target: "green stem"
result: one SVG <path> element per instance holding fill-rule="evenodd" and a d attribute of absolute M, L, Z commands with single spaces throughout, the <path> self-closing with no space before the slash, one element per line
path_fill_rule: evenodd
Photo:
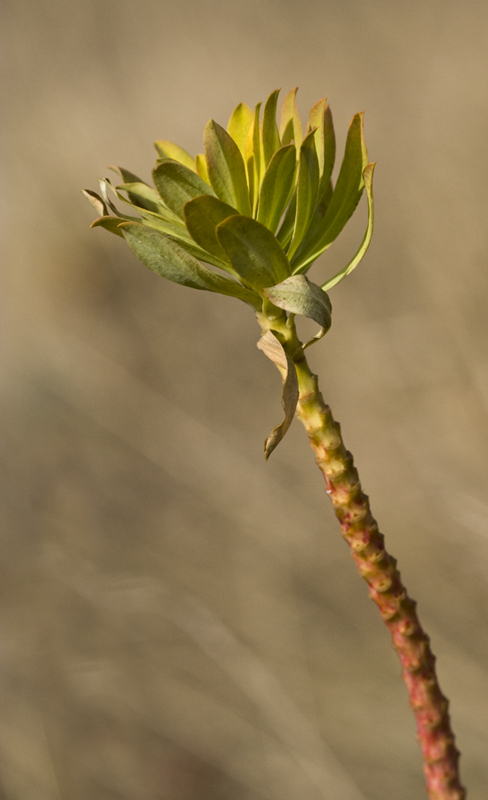
<path fill-rule="evenodd" d="M 403 584 L 394 558 L 386 551 L 383 537 L 371 512 L 368 496 L 363 492 L 352 456 L 344 446 L 339 424 L 335 421 L 318 388 L 317 376 L 312 373 L 303 354 L 295 362 L 299 383 L 300 395 L 296 414 L 306 429 L 319 468 L 325 477 L 327 494 L 330 498 L 344 538 L 359 569 L 360 574 L 368 584 L 370 597 L 378 606 L 382 619 L 390 631 L 394 647 L 401 661 L 402 675 L 407 687 L 411 706 L 417 723 L 418 739 L 423 755 L 428 797 L 432 800 L 463 800 L 467 795 L 460 782 L 458 766 L 459 755 L 451 728 L 447 700 L 441 692 L 435 670 L 435 657 L 432 652 L 429 639 L 419 621 L 416 610 L 416 602 L 410 598 Z M 261 327 L 272 327 L 290 357 L 300 352 L 295 326 L 276 320 L 266 322 L 260 318 Z"/>

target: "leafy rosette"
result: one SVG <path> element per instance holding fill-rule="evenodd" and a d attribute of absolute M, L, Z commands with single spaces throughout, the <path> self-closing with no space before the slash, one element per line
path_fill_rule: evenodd
<path fill-rule="evenodd" d="M 176 144 L 162 139 L 154 144 L 159 155 L 153 172 L 154 188 L 124 168 L 112 167 L 122 181 L 114 186 L 109 179 L 100 180 L 100 195 L 87 189 L 84 193 L 100 215 L 91 226 L 100 226 L 124 238 L 139 260 L 159 275 L 177 283 L 238 298 L 266 315 L 273 308 L 311 317 L 320 323 L 322 333 L 330 327 L 330 304 L 324 293 L 352 271 L 362 258 L 370 242 L 373 226 L 372 180 L 374 164 L 369 164 L 363 133 L 363 114 L 356 114 L 350 123 L 343 160 L 335 186 L 331 183 L 336 151 L 331 111 L 324 98 L 311 109 L 304 134 L 293 89 L 283 100 L 279 125 L 276 118 L 279 90 L 274 91 L 265 103 L 261 119 L 261 102 L 254 110 L 242 103 L 234 110 L 226 130 L 211 119 L 204 130 L 204 153 L 194 158 Z M 303 275 L 339 235 L 357 206 L 365 188 L 368 197 L 369 219 L 363 242 L 352 261 L 320 287 L 312 283 Z M 124 212 L 117 208 L 116 201 L 124 203 Z"/>

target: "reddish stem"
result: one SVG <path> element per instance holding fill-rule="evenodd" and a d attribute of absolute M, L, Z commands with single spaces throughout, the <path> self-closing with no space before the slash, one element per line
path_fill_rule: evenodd
<path fill-rule="evenodd" d="M 296 412 L 305 427 L 319 467 L 324 476 L 328 493 L 341 526 L 342 535 L 348 544 L 361 576 L 368 582 L 370 596 L 378 607 L 383 620 L 390 631 L 395 649 L 401 661 L 403 678 L 406 684 L 417 725 L 418 739 L 423 756 L 429 800 L 464 800 L 466 793 L 460 782 L 458 767 L 459 755 L 451 728 L 447 700 L 440 690 L 435 670 L 435 657 L 431 651 L 429 638 L 422 628 L 417 615 L 415 602 L 409 596 L 402 582 L 395 560 L 385 550 L 384 539 L 371 512 L 368 496 L 363 492 L 352 457 L 343 444 L 340 428 L 319 392 L 316 376 L 310 372 L 306 361 L 303 357 L 296 365 L 300 388 L 300 398 Z"/>

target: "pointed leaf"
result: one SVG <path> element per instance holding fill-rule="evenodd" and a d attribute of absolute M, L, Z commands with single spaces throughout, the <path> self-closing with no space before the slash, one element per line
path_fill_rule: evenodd
<path fill-rule="evenodd" d="M 160 197 L 155 190 L 143 183 L 138 182 L 136 183 L 124 183 L 117 186 L 117 190 L 126 192 L 134 205 L 157 213 L 163 208 L 163 214 L 165 209 Z"/>
<path fill-rule="evenodd" d="M 217 239 L 216 226 L 229 217 L 237 214 L 237 210 L 215 197 L 207 195 L 201 195 L 186 203 L 184 209 L 184 216 L 186 227 L 193 238 L 198 245 L 224 262 L 228 261 L 228 257 Z"/>
<path fill-rule="evenodd" d="M 140 178 L 133 173 L 126 169 L 121 167 L 111 165 L 107 168 L 114 172 L 118 173 L 122 179 L 123 182 L 130 183 L 145 183 Z"/>
<path fill-rule="evenodd" d="M 326 99 L 322 99 L 311 109 L 309 118 L 311 129 L 316 128 L 315 135 L 315 141 L 320 173 L 319 198 L 321 198 L 328 186 L 332 173 L 335 160 L 335 136 L 330 108 L 327 103 Z"/>
<path fill-rule="evenodd" d="M 161 158 L 169 158 L 177 161 L 185 166 L 189 169 L 195 171 L 195 162 L 190 154 L 178 145 L 166 140 L 157 140 L 154 144 L 158 153 Z"/>
<path fill-rule="evenodd" d="M 319 176 L 319 168 L 315 145 L 315 134 L 312 130 L 306 137 L 300 149 L 299 164 L 297 182 L 297 202 L 295 226 L 291 243 L 288 252 L 288 257 L 291 258 L 304 238 L 316 208 L 318 198 Z"/>
<path fill-rule="evenodd" d="M 166 206 L 183 220 L 183 208 L 186 202 L 202 194 L 214 194 L 212 188 L 194 172 L 175 160 L 167 159 L 153 170 L 153 179 L 156 187 Z"/>
<path fill-rule="evenodd" d="M 293 191 L 289 204 L 284 215 L 283 220 L 276 235 L 279 242 L 285 251 L 291 240 L 295 224 L 296 212 L 296 187 Z"/>
<path fill-rule="evenodd" d="M 297 87 L 288 93 L 284 99 L 282 107 L 279 132 L 282 144 L 284 145 L 294 141 L 298 152 L 303 140 L 303 135 L 301 122 L 296 101 Z"/>
<path fill-rule="evenodd" d="M 283 422 L 275 427 L 267 438 L 264 445 L 266 461 L 281 441 L 290 427 L 294 417 L 299 397 L 298 380 L 295 365 L 286 353 L 283 347 L 272 331 L 267 331 L 257 343 L 257 347 L 263 351 L 267 357 L 277 365 L 284 378 L 282 397 L 282 404 L 285 414 Z"/>
<path fill-rule="evenodd" d="M 213 272 L 184 250 L 181 246 L 158 231 L 135 223 L 122 223 L 121 228 L 123 235 L 131 249 L 140 261 L 157 274 L 173 282 L 193 288 L 215 292 L 238 298 L 258 309 L 262 306 L 258 296 L 235 282 Z"/>
<path fill-rule="evenodd" d="M 251 108 L 246 103 L 240 103 L 235 109 L 230 118 L 227 129 L 229 135 L 233 138 L 239 149 L 244 159 L 245 157 L 245 148 L 248 131 L 253 121 L 254 114 Z"/>
<path fill-rule="evenodd" d="M 119 227 L 118 227 L 121 223 L 121 218 L 106 215 L 97 219 L 91 224 L 90 228 L 102 227 L 115 234 L 122 237 L 123 235 Z"/>
<path fill-rule="evenodd" d="M 264 171 L 264 157 L 262 149 L 260 126 L 260 115 L 261 103 L 258 103 L 255 108 L 253 122 L 249 129 L 245 147 L 245 158 L 249 189 L 250 202 L 252 207 L 252 213 L 255 217 L 261 183 L 261 178 Z"/>
<path fill-rule="evenodd" d="M 91 190 L 81 190 L 82 193 L 90 203 L 95 209 L 100 216 L 107 216 L 108 214 L 107 206 L 100 196 L 95 192 Z"/>
<path fill-rule="evenodd" d="M 363 173 L 363 177 L 367 195 L 368 205 L 368 223 L 364 238 L 356 254 L 347 266 L 322 286 L 323 291 L 327 291 L 352 272 L 360 262 L 364 256 L 368 248 L 372 238 L 374 223 L 373 182 L 373 177 L 375 162 L 366 167 Z"/>
<path fill-rule="evenodd" d="M 271 94 L 265 104 L 263 115 L 263 123 L 262 134 L 263 150 L 265 166 L 267 167 L 275 152 L 281 147 L 281 143 L 278 128 L 276 121 L 276 114 L 278 97 L 280 90 L 278 89 Z"/>
<path fill-rule="evenodd" d="M 207 125 L 204 132 L 204 143 L 208 172 L 211 184 L 217 195 L 220 199 L 238 209 L 241 214 L 250 215 L 251 211 L 244 161 L 237 145 L 228 133 L 215 121 L 211 120 Z"/>
<path fill-rule="evenodd" d="M 316 321 L 322 330 L 302 348 L 304 349 L 322 337 L 329 329 L 331 325 L 331 305 L 329 297 L 322 288 L 311 282 L 304 275 L 295 275 L 288 278 L 280 284 L 261 290 L 265 297 L 278 307 L 293 314 L 299 314 Z"/>
<path fill-rule="evenodd" d="M 265 173 L 260 192 L 257 219 L 275 234 L 283 214 L 293 191 L 296 168 L 296 153 L 295 146 L 291 144 L 280 148 L 273 156 Z"/>
<path fill-rule="evenodd" d="M 204 154 L 197 154 L 195 158 L 196 172 L 206 183 L 210 185 L 210 181 L 208 173 L 207 165 L 206 160 Z"/>
<path fill-rule="evenodd" d="M 203 249 L 191 238 L 186 227 L 178 220 L 174 222 L 166 220 L 157 215 L 147 211 L 141 210 L 144 225 L 162 232 L 170 239 L 174 241 L 181 246 L 184 250 L 192 255 L 196 258 L 204 262 L 233 273 L 227 262 Z M 133 219 L 132 221 L 142 222 L 142 221 Z"/>
<path fill-rule="evenodd" d="M 279 283 L 290 275 L 290 267 L 287 257 L 273 234 L 262 224 L 245 216 L 237 215 L 229 218 L 217 226 L 217 239 L 227 254 L 232 265 L 237 274 L 250 285 L 257 290 Z"/>
<path fill-rule="evenodd" d="M 293 259 L 293 266 L 294 272 L 302 271 L 325 251 L 338 236 L 353 213 L 361 197 L 364 187 L 363 173 L 368 163 L 368 159 L 363 130 L 363 114 L 359 113 L 354 116 L 349 127 L 344 156 L 337 182 L 329 204 L 320 225 L 311 225 L 309 233 Z"/>

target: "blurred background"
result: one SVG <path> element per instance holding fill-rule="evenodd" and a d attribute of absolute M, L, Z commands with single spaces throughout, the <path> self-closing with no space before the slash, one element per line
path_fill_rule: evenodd
<path fill-rule="evenodd" d="M 202 151 L 202 130 L 210 116 L 225 125 L 236 103 L 264 100 L 273 89 L 298 87 L 302 116 L 321 96 L 329 97 L 341 155 L 349 119 L 363 108 L 370 159 L 375 161 L 377 225 L 372 247 L 359 270 L 332 291 L 334 313 L 332 331 L 309 354 L 358 466 L 366 492 L 432 640 L 443 690 L 449 696 L 470 800 L 483 800 L 488 782 L 488 586 L 488 411 L 487 60 L 488 6 L 480 0 L 391 3 L 386 0 L 248 0 L 166 0 L 3 0 L 3 198 L 3 605 L 1 785 L 6 800 L 416 800 L 424 796 L 420 754 L 396 655 L 340 536 L 304 433 L 297 423 L 266 465 L 263 439 L 281 418 L 279 375 L 255 345 L 259 332 L 251 311 L 233 299 L 187 290 L 161 280 L 138 263 L 122 240 L 89 226 L 94 214 L 78 190 L 96 187 L 108 164 L 119 164 L 149 179 L 156 137 L 174 140 L 193 153 Z M 310 278 L 324 281 L 352 255 L 362 237 L 366 216 L 364 199 L 356 218 L 314 267 Z"/>

